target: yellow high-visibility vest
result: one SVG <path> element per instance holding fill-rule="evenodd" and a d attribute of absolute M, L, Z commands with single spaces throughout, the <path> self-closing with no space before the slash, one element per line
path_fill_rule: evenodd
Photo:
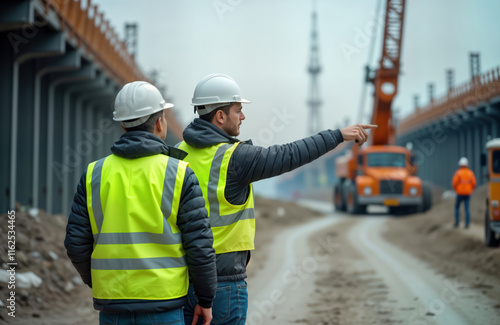
<path fill-rule="evenodd" d="M 233 144 L 222 143 L 206 148 L 197 148 L 190 146 L 185 142 L 181 142 L 178 147 L 188 153 L 185 159 L 196 174 L 205 200 L 205 205 L 207 209 L 214 240 L 214 247 L 216 254 L 239 251 L 254 250 L 255 228 L 254 203 L 253 190 L 251 184 L 249 195 L 245 203 L 241 205 L 234 205 L 228 202 L 224 194 L 226 185 L 228 168 L 230 159 L 234 151 L 240 142 Z"/>
<path fill-rule="evenodd" d="M 113 154 L 88 165 L 86 177 L 87 206 L 94 240 L 94 246 L 91 259 L 92 292 L 95 299 L 127 299 L 158 300 L 173 299 L 186 296 L 188 288 L 188 270 L 180 230 L 177 225 L 177 218 L 180 199 L 187 163 L 162 154 L 132 159 L 126 159 Z"/>

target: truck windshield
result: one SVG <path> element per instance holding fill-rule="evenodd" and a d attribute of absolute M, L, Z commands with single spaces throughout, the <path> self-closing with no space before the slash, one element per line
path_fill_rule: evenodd
<path fill-rule="evenodd" d="M 367 156 L 367 163 L 369 167 L 405 167 L 406 163 L 405 154 L 395 153 L 369 153 Z"/>
<path fill-rule="evenodd" d="M 500 173 L 500 150 L 495 150 L 497 151 L 493 151 L 492 156 L 492 167 L 493 173 Z"/>

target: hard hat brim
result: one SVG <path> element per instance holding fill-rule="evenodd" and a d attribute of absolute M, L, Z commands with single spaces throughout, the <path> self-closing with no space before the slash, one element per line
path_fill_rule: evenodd
<path fill-rule="evenodd" d="M 192 103 L 189 105 L 194 106 L 201 106 L 213 104 L 224 103 L 251 103 L 251 101 L 244 99 L 240 99 L 242 100 L 236 100 L 229 102 L 219 102 L 201 103 Z"/>
<path fill-rule="evenodd" d="M 145 116 L 149 116 L 162 110 L 174 107 L 175 105 L 171 103 L 165 103 L 160 109 L 152 110 L 147 114 L 139 114 L 139 116 L 125 117 L 120 117 L 118 118 L 114 116 L 113 119 L 115 121 L 121 122 L 133 119 L 137 119 Z M 115 114 L 116 110 L 112 113 Z"/>

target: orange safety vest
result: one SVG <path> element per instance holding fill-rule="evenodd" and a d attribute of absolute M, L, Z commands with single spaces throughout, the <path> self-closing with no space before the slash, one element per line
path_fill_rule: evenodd
<path fill-rule="evenodd" d="M 470 195 L 473 191 L 476 185 L 476 180 L 474 174 L 471 170 L 466 167 L 462 167 L 455 172 L 452 182 L 452 186 L 458 195 Z"/>

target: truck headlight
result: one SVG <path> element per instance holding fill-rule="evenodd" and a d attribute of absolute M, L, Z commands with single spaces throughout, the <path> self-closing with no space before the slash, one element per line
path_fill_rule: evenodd
<path fill-rule="evenodd" d="M 363 192 L 365 195 L 371 195 L 372 193 L 372 188 L 370 187 L 364 187 Z"/>
<path fill-rule="evenodd" d="M 409 194 L 413 196 L 417 195 L 418 191 L 418 188 L 416 187 L 410 187 L 409 192 Z"/>
<path fill-rule="evenodd" d="M 499 201 L 497 200 L 492 200 L 491 202 L 491 206 L 497 208 L 499 207 Z"/>

